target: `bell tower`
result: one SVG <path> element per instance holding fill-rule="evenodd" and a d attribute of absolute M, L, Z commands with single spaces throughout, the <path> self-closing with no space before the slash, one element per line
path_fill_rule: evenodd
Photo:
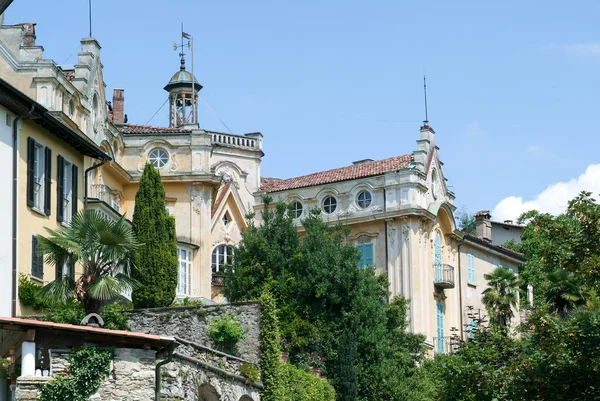
<path fill-rule="evenodd" d="M 164 88 L 169 94 L 169 127 L 178 128 L 199 128 L 197 108 L 198 93 L 202 88 L 194 76 L 186 70 L 184 55 L 182 51 L 180 70 L 174 74 L 169 82 Z"/>

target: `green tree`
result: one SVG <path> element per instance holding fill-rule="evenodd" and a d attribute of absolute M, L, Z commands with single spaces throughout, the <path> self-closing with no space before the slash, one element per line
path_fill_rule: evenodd
<path fill-rule="evenodd" d="M 574 273 L 558 269 L 548 274 L 548 287 L 546 293 L 546 299 L 552 306 L 555 312 L 561 317 L 565 317 L 569 311 L 585 304 L 586 300 L 586 296 L 584 284 L 576 277 Z"/>
<path fill-rule="evenodd" d="M 483 292 L 483 296 L 482 301 L 486 307 L 492 323 L 501 328 L 508 328 L 514 315 L 513 309 L 518 309 L 518 294 L 520 290 L 520 282 L 516 275 L 508 269 L 499 266 L 492 272 L 483 276 L 488 282 L 488 287 Z"/>
<path fill-rule="evenodd" d="M 387 304 L 389 286 L 385 275 L 377 275 L 373 268 L 358 269 L 359 252 L 348 235 L 350 230 L 339 225 L 331 226 L 321 220 L 319 211 L 313 210 L 302 222 L 304 233 L 301 238 L 291 216 L 289 206 L 282 203 L 272 205 L 267 198 L 267 206 L 261 215 L 263 224 L 257 225 L 250 221 L 248 231 L 244 233 L 232 266 L 226 268 L 224 294 L 232 301 L 256 298 L 258 289 L 269 284 L 278 306 L 283 350 L 290 352 L 290 361 L 297 366 L 320 367 L 339 393 L 347 379 L 339 377 L 343 347 L 340 341 L 347 326 L 356 338 L 356 377 L 358 400 L 386 399 L 401 400 L 395 386 L 410 375 L 423 354 L 422 344 L 424 337 L 406 333 L 406 312 L 394 302 Z"/>
<path fill-rule="evenodd" d="M 167 213 L 165 206 L 165 192 L 159 173 L 152 165 L 147 163 L 143 172 L 136 197 L 132 224 L 139 241 L 144 245 L 136 254 L 136 264 L 138 268 L 134 276 L 142 285 L 134 290 L 132 296 L 133 303 L 135 308 L 163 307 L 171 305 L 176 294 L 178 266 L 177 251 L 177 242 L 174 218 Z"/>
<path fill-rule="evenodd" d="M 135 253 L 140 247 L 132 228 L 123 218 L 115 222 L 107 219 L 93 209 L 78 213 L 73 217 L 69 227 L 62 227 L 56 230 L 47 229 L 48 236 L 37 235 L 39 249 L 45 256 L 45 262 L 56 267 L 59 272 L 66 266 L 80 264 L 83 270 L 82 275 L 75 279 L 68 275 L 62 275 L 41 289 L 40 294 L 45 301 L 56 303 L 67 303 L 74 298 L 83 305 L 86 314 L 99 312 L 103 302 L 119 296 L 125 292 L 136 288 L 137 282 L 131 277 L 135 272 Z"/>
<path fill-rule="evenodd" d="M 462 206 L 457 212 L 455 216 L 459 230 L 471 235 L 476 235 L 476 222 L 474 214 L 470 213 Z"/>
<path fill-rule="evenodd" d="M 338 370 L 337 375 L 338 387 L 338 399 L 342 401 L 354 401 L 358 398 L 356 367 L 357 347 L 355 334 L 348 328 L 344 329 L 344 330 L 340 340 L 340 346 L 338 354 Z"/>
<path fill-rule="evenodd" d="M 282 393 L 280 358 L 279 324 L 278 321 L 276 301 L 267 286 L 263 288 L 263 292 L 260 298 L 261 307 L 260 342 L 260 360 L 259 364 L 261 371 L 261 377 L 264 388 L 261 394 L 261 399 L 265 401 L 281 401 Z"/>

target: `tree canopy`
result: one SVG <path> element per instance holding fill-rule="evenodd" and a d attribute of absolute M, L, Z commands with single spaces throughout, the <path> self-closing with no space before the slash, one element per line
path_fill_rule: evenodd
<path fill-rule="evenodd" d="M 231 302 L 258 298 L 265 285 L 269 286 L 278 306 L 283 350 L 290 353 L 290 362 L 301 368 L 310 366 L 320 368 L 344 399 L 369 400 L 381 399 L 402 400 L 406 391 L 404 379 L 411 376 L 417 364 L 424 357 L 423 346 L 424 336 L 406 333 L 406 312 L 409 302 L 401 298 L 392 299 L 388 304 L 389 293 L 386 275 L 377 275 L 373 267 L 359 268 L 360 251 L 355 247 L 347 229 L 340 225 L 331 226 L 322 221 L 319 211 L 313 209 L 302 223 L 304 230 L 301 236 L 293 220 L 290 206 L 283 203 L 272 204 L 267 197 L 259 226 L 250 215 L 248 226 L 236 251 L 233 265 L 225 269 L 224 294 Z M 340 339 L 347 338 L 350 332 L 354 344 L 341 343 Z M 340 370 L 341 363 L 354 365 Z"/>

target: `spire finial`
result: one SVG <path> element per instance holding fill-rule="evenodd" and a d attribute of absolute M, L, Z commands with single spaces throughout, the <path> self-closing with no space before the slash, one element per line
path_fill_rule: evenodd
<path fill-rule="evenodd" d="M 427 96 L 426 78 L 425 74 L 423 79 L 424 81 L 424 99 L 425 115 L 425 119 L 424 122 L 423 120 L 424 126 L 428 126 L 428 115 Z"/>

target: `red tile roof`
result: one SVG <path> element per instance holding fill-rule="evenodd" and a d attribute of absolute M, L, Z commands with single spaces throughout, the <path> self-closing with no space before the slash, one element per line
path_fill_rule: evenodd
<path fill-rule="evenodd" d="M 70 82 L 74 79 L 75 75 L 75 71 L 73 70 L 63 70 L 62 72 L 66 79 Z"/>
<path fill-rule="evenodd" d="M 172 133 L 190 133 L 193 131 L 190 129 L 181 128 L 161 127 L 149 126 L 145 125 L 129 124 L 119 125 L 119 130 L 124 134 L 149 134 Z"/>
<path fill-rule="evenodd" d="M 288 179 L 261 178 L 261 192 L 275 192 L 299 188 L 314 186 L 343 181 L 374 176 L 383 174 L 387 172 L 394 171 L 406 168 L 413 160 L 413 154 L 404 155 L 376 161 L 363 162 L 358 164 Z"/>
<path fill-rule="evenodd" d="M 158 342 L 171 342 L 175 341 L 174 338 L 142 333 L 140 332 L 132 332 L 120 330 L 114 330 L 85 326 L 81 326 L 28 319 L 4 317 L 0 317 L 0 325 L 5 324 L 43 329 L 50 329 L 60 331 L 67 331 L 94 334 L 101 334 L 110 337 L 126 338 Z"/>

